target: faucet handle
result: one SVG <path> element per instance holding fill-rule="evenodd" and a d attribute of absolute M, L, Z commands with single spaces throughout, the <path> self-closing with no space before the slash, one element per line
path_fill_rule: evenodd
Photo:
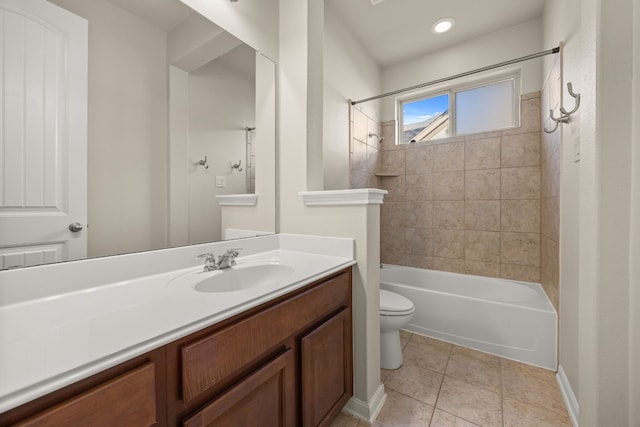
<path fill-rule="evenodd" d="M 227 250 L 227 254 L 234 257 L 237 257 L 242 249 L 243 248 L 232 248 Z"/>
<path fill-rule="evenodd" d="M 204 258 L 208 261 L 210 259 L 215 259 L 215 257 L 212 253 L 208 252 L 209 253 L 203 253 L 196 256 L 195 259 L 200 259 Z"/>

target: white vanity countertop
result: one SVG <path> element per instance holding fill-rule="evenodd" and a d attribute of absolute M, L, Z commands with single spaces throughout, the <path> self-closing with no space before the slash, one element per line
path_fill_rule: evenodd
<path fill-rule="evenodd" d="M 94 374 L 306 285 L 354 264 L 353 240 L 289 235 L 275 235 L 237 241 L 157 251 L 166 257 L 166 251 L 189 251 L 189 259 L 193 259 L 193 250 L 220 253 L 232 246 L 255 247 L 246 251 L 250 254 L 238 256 L 238 266 L 259 262 L 277 263 L 293 266 L 294 270 L 283 283 L 276 286 L 255 287 L 232 292 L 218 293 L 198 292 L 190 286 L 177 285 L 173 279 L 202 269 L 202 263 L 168 271 L 140 276 L 132 271 L 133 279 L 100 284 L 88 287 L 72 283 L 61 284 L 64 292 L 55 292 L 56 272 L 70 282 L 74 264 L 93 263 L 95 273 L 109 275 L 108 270 L 114 271 L 131 261 L 116 257 L 67 263 L 60 266 L 39 267 L 43 282 L 53 282 L 54 291 L 38 294 L 38 298 L 24 299 L 23 294 L 34 295 L 27 287 L 36 285 L 33 270 L 23 274 L 2 275 L 10 272 L 0 272 L 0 413 Z M 22 294 L 14 282 L 22 277 L 31 280 Z M 132 254 L 142 258 L 146 258 L 153 257 L 154 253 Z M 78 274 L 88 271 L 78 267 Z"/>

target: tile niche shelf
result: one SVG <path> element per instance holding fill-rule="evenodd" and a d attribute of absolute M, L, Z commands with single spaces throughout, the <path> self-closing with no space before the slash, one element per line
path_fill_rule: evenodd
<path fill-rule="evenodd" d="M 384 178 L 393 177 L 397 177 L 401 176 L 399 174 L 387 173 L 375 173 L 374 176 Z"/>

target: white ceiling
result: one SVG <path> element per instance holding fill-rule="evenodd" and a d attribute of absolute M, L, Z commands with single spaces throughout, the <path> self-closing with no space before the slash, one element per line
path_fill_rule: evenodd
<path fill-rule="evenodd" d="M 372 6 L 372 0 L 326 0 L 325 5 L 335 11 L 376 62 L 383 67 L 435 51 L 468 39 L 509 27 L 542 16 L 545 0 L 385 0 Z M 447 33 L 438 35 L 431 33 L 431 27 L 434 22 L 442 17 L 450 17 L 456 20 L 455 27 Z"/>
<path fill-rule="evenodd" d="M 132 14 L 168 32 L 172 30 L 188 18 L 191 14 L 195 13 L 192 9 L 182 3 L 178 0 L 108 0 L 113 4 L 122 9 L 126 10 Z"/>

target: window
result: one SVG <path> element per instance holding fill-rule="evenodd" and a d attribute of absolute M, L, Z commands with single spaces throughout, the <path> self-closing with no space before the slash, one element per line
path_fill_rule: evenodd
<path fill-rule="evenodd" d="M 511 75 L 498 80 L 472 85 L 453 87 L 445 91 L 399 101 L 399 143 L 421 142 L 458 135 L 491 131 L 501 129 L 510 128 L 518 126 L 518 113 L 519 105 L 517 101 L 519 89 L 517 75 Z"/>

